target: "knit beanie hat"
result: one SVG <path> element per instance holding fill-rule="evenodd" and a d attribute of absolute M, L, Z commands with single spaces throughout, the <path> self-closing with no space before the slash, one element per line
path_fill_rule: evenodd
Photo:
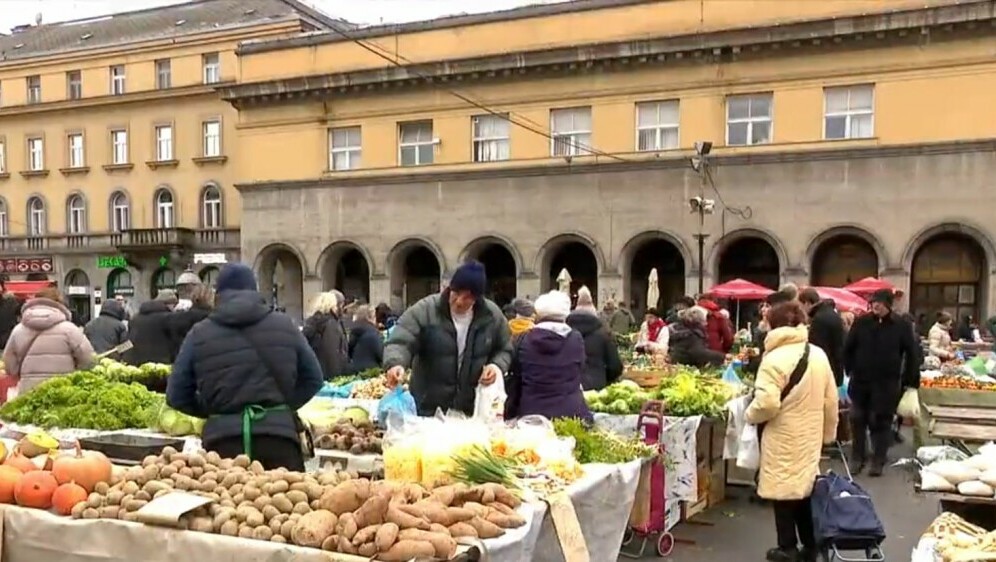
<path fill-rule="evenodd" d="M 527 299 L 523 298 L 517 298 L 511 303 L 512 308 L 517 316 L 526 317 L 531 317 L 535 315 L 535 309 L 533 303 Z"/>
<path fill-rule="evenodd" d="M 571 312 L 571 303 L 568 295 L 558 290 L 554 290 L 542 295 L 538 297 L 535 303 L 536 316 L 541 320 L 559 321 L 563 322 Z"/>
<path fill-rule="evenodd" d="M 593 298 L 590 291 L 586 286 L 582 286 L 578 291 L 577 298 L 576 309 L 586 311 L 597 311 L 594 304 Z"/>
<path fill-rule="evenodd" d="M 224 265 L 218 275 L 216 282 L 216 292 L 221 293 L 225 291 L 253 291 L 257 290 L 257 286 L 254 274 L 251 268 L 245 264 L 237 263 L 229 263 Z"/>
<path fill-rule="evenodd" d="M 457 268 L 452 277 L 449 283 L 449 289 L 457 291 L 468 291 L 476 297 L 480 298 L 484 295 L 486 288 L 486 275 L 484 266 L 481 262 L 475 261 L 468 261 Z"/>

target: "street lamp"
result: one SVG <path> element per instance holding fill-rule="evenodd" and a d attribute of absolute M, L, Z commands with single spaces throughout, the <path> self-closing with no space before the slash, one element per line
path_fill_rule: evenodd
<path fill-rule="evenodd" d="M 708 236 L 704 231 L 705 216 L 713 214 L 715 209 L 715 200 L 705 198 L 705 187 L 708 181 L 708 170 L 710 163 L 709 157 L 713 143 L 709 141 L 697 141 L 695 145 L 695 155 L 691 159 L 692 169 L 700 175 L 700 186 L 699 195 L 689 199 L 689 208 L 691 213 L 699 215 L 699 223 L 698 232 L 695 236 L 698 246 L 698 261 L 699 265 L 698 276 L 698 295 L 704 294 L 704 253 L 705 241 Z"/>

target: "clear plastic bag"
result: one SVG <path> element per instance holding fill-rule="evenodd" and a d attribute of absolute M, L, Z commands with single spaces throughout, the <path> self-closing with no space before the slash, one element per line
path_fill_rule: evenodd
<path fill-rule="evenodd" d="M 909 388 L 904 393 L 897 407 L 897 413 L 900 417 L 916 420 L 920 418 L 921 412 L 919 398 L 917 389 Z"/>
<path fill-rule="evenodd" d="M 465 454 L 475 446 L 490 447 L 490 434 L 486 425 L 479 420 L 465 417 L 462 413 L 449 413 L 444 416 L 439 414 L 421 427 L 425 436 L 422 441 L 421 465 L 422 469 L 421 484 L 428 489 L 453 483 L 450 473 L 456 468 L 454 456 Z"/>
<path fill-rule="evenodd" d="M 504 421 L 504 413 L 507 396 L 503 382 L 497 380 L 489 385 L 478 384 L 475 395 L 475 407 L 473 417 L 487 424 L 496 423 L 500 423 Z"/>
<path fill-rule="evenodd" d="M 760 462 L 760 456 L 759 439 L 757 426 L 748 424 L 744 426 L 740 439 L 736 460 L 736 466 L 740 468 L 751 470 L 758 470 Z"/>
<path fill-rule="evenodd" d="M 378 421 L 381 425 L 386 426 L 388 416 L 399 416 L 402 418 L 417 416 L 417 410 L 415 402 L 411 394 L 400 385 L 398 385 L 381 398 L 378 403 L 377 412 Z"/>
<path fill-rule="evenodd" d="M 383 456 L 385 479 L 402 482 L 417 483 L 421 482 L 422 476 L 422 451 L 424 432 L 424 424 L 435 421 L 429 418 L 389 416 L 387 420 L 387 429 L 383 442 Z"/>

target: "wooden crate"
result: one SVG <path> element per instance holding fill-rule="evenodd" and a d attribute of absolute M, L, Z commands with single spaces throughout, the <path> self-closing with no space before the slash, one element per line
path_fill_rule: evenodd
<path fill-rule="evenodd" d="M 655 388 L 659 386 L 663 377 L 667 375 L 667 370 L 626 370 L 622 376 L 623 379 L 633 381 L 643 388 Z"/>

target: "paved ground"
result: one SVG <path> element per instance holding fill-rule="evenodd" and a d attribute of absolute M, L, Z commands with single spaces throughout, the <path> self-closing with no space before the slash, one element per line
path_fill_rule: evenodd
<path fill-rule="evenodd" d="M 712 526 L 680 524 L 672 531 L 679 542 L 667 560 L 674 562 L 715 562 L 724 560 L 740 562 L 763 561 L 766 550 L 774 545 L 775 538 L 773 518 L 770 508 L 749 503 L 746 498 L 749 492 L 741 488 L 731 488 L 726 502 L 700 515 L 701 521 L 708 522 Z M 870 492 L 889 536 L 882 547 L 889 562 L 904 562 L 909 560 L 911 552 L 920 535 L 938 512 L 937 502 L 914 494 L 907 474 L 891 467 L 882 478 L 859 477 L 858 481 Z M 912 448 L 908 445 L 900 445 L 893 449 L 891 456 L 895 458 L 912 456 Z M 653 545 L 648 543 L 646 559 L 657 559 Z M 842 470 L 838 461 L 831 464 L 838 473 Z M 632 560 L 620 556 L 619 561 Z M 688 545 L 685 540 L 695 542 Z M 631 549 L 634 545 L 623 548 Z"/>

